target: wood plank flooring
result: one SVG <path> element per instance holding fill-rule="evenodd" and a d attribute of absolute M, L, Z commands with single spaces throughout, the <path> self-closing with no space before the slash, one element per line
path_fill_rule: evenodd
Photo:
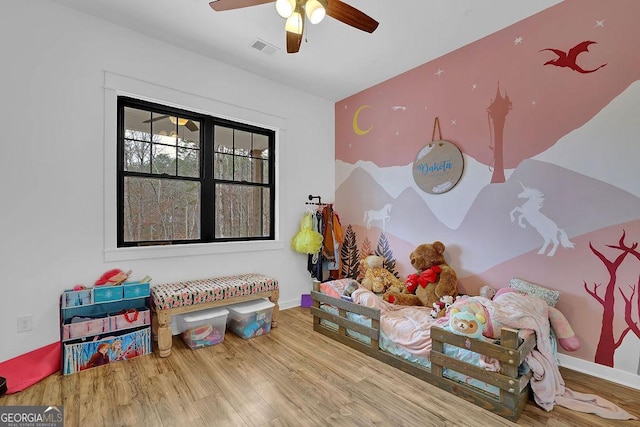
<path fill-rule="evenodd" d="M 309 309 L 296 308 L 282 311 L 278 327 L 265 336 L 244 340 L 228 332 L 223 343 L 194 351 L 185 346 L 178 336 L 174 337 L 172 355 L 165 359 L 154 354 L 93 369 L 69 376 L 53 375 L 22 392 L 1 397 L 0 405 L 64 405 L 65 426 L 172 426 L 474 426 L 509 426 L 514 424 L 450 394 L 314 332 Z M 517 425 L 526 426 L 640 426 L 640 421 L 610 421 L 593 415 L 574 412 L 558 406 L 548 413 L 530 401 Z M 562 369 L 567 386 L 576 391 L 596 393 L 640 417 L 640 391 Z"/>

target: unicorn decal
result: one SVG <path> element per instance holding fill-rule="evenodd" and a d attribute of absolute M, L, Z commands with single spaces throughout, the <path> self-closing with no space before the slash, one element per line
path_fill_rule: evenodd
<path fill-rule="evenodd" d="M 551 243 L 553 243 L 551 250 L 546 254 L 553 257 L 560 243 L 565 248 L 574 248 L 574 244 L 569 239 L 565 231 L 557 226 L 558 225 L 539 210 L 543 207 L 544 195 L 540 190 L 526 187 L 521 183 L 523 190 L 517 197 L 527 199 L 521 206 L 513 209 L 510 213 L 511 222 L 515 222 L 515 213 L 519 214 L 518 219 L 518 225 L 523 228 L 526 228 L 526 224 L 522 220 L 525 219 L 541 236 L 544 240 L 544 244 L 537 253 L 544 254 Z"/>
<path fill-rule="evenodd" d="M 390 218 L 389 214 L 392 208 L 392 204 L 386 204 L 384 207 L 378 210 L 368 210 L 364 212 L 364 221 L 367 229 L 370 229 L 372 221 L 382 221 L 382 228 L 384 232 L 386 223 Z"/>

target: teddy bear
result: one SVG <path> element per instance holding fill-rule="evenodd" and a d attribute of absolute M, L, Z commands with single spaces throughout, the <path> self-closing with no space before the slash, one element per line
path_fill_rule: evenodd
<path fill-rule="evenodd" d="M 439 241 L 431 243 L 424 243 L 417 246 L 410 255 L 410 261 L 417 273 L 407 276 L 405 283 L 405 292 L 399 292 L 391 290 L 384 294 L 383 299 L 388 302 L 399 305 L 407 305 L 433 307 L 440 302 L 442 297 L 449 296 L 455 299 L 457 295 L 457 276 L 455 270 L 447 264 L 444 257 L 445 245 Z"/>
<path fill-rule="evenodd" d="M 450 314 L 448 327 L 452 332 L 456 334 L 478 339 L 487 340 L 483 335 L 485 320 L 484 316 L 466 311 L 461 311 L 453 310 Z"/>
<path fill-rule="evenodd" d="M 383 267 L 384 263 L 384 258 L 376 255 L 369 255 L 361 261 L 364 271 L 364 276 L 361 281 L 361 285 L 367 289 L 375 293 L 384 293 L 389 290 L 397 292 L 402 292 L 404 288 L 404 285 L 400 279 Z"/>

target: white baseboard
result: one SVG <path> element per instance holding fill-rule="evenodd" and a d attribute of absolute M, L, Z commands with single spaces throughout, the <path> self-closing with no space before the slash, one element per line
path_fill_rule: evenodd
<path fill-rule="evenodd" d="M 291 308 L 300 307 L 301 305 L 301 301 L 299 297 L 298 299 L 290 300 L 280 300 L 278 303 L 280 310 L 285 310 Z"/>
<path fill-rule="evenodd" d="M 619 384 L 640 390 L 640 376 L 635 374 L 587 361 L 559 353 L 558 358 L 561 366 L 570 369 L 607 380 Z"/>

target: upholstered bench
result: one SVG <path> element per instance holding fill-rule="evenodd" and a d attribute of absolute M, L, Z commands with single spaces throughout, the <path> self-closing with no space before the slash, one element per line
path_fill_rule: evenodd
<path fill-rule="evenodd" d="M 157 337 L 159 354 L 162 358 L 171 354 L 172 340 L 171 321 L 173 315 L 213 308 L 261 298 L 267 298 L 275 305 L 272 316 L 272 328 L 277 327 L 279 316 L 278 300 L 279 296 L 279 287 L 276 279 L 259 274 L 244 274 L 238 275 L 186 281 L 155 285 L 151 287 L 152 323 L 153 334 Z"/>

